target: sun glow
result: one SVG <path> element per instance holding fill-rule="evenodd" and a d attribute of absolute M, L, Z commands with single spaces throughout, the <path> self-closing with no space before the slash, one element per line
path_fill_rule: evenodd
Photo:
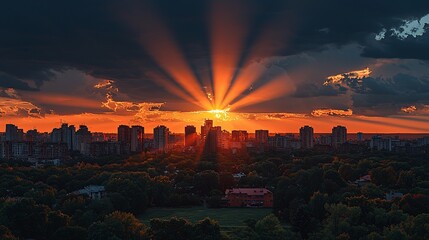
<path fill-rule="evenodd" d="M 159 17 L 155 8 L 149 4 L 145 4 L 139 9 L 132 8 L 132 14 L 127 14 L 124 18 L 129 24 L 132 29 L 138 32 L 138 40 L 145 52 L 159 69 L 159 71 L 142 70 L 146 76 L 169 92 L 188 102 L 193 104 L 220 119 L 227 117 L 227 113 L 231 107 L 236 111 L 240 108 L 281 97 L 292 89 L 290 79 L 284 78 L 280 80 L 275 77 L 268 79 L 262 78 L 269 69 L 256 58 L 274 54 L 277 48 L 277 42 L 281 39 L 275 31 L 269 27 L 260 31 L 258 37 L 248 43 L 250 25 L 252 21 L 251 9 L 242 10 L 242 5 L 226 0 L 214 1 L 210 14 L 209 21 L 210 69 L 209 78 L 206 79 L 196 72 L 185 51 L 174 37 L 172 29 Z M 110 82 L 106 82 L 98 87 L 103 87 Z"/>
<path fill-rule="evenodd" d="M 207 111 L 205 111 L 211 114 L 218 119 L 220 119 L 224 120 L 228 119 L 228 115 L 230 108 L 227 108 L 222 110 L 218 109 L 215 109 Z"/>

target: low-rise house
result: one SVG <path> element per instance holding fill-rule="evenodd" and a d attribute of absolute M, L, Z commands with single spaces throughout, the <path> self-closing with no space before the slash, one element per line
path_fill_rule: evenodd
<path fill-rule="evenodd" d="M 237 181 L 241 179 L 241 178 L 246 176 L 246 174 L 242 172 L 234 174 L 232 174 L 232 175 L 235 181 L 236 180 Z"/>
<path fill-rule="evenodd" d="M 396 198 L 401 198 L 403 197 L 403 193 L 399 192 L 395 192 L 391 191 L 388 193 L 386 193 L 385 198 L 388 201 L 392 201 Z"/>
<path fill-rule="evenodd" d="M 232 207 L 273 207 L 273 193 L 265 188 L 234 188 L 232 189 L 227 189 L 225 193 L 225 197 L 227 201 L 227 206 Z"/>
<path fill-rule="evenodd" d="M 95 200 L 102 199 L 105 195 L 105 188 L 104 186 L 94 185 L 89 185 L 82 189 L 75 191 L 74 194 L 83 195 L 87 195 L 90 199 Z"/>
<path fill-rule="evenodd" d="M 371 177 L 370 175 L 366 175 L 361 177 L 357 180 L 353 182 L 360 187 L 365 185 L 371 183 Z"/>

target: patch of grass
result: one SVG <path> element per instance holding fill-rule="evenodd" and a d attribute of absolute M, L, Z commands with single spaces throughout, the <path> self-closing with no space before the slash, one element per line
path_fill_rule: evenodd
<path fill-rule="evenodd" d="M 180 218 L 184 218 L 194 223 L 207 217 L 218 221 L 221 227 L 235 227 L 246 226 L 243 222 L 244 220 L 252 218 L 258 220 L 264 217 L 272 212 L 272 208 L 218 208 L 216 209 L 200 207 L 193 207 L 189 208 L 155 208 L 147 209 L 145 213 L 138 218 L 144 223 L 148 225 L 151 218 L 169 218 L 175 216 Z"/>

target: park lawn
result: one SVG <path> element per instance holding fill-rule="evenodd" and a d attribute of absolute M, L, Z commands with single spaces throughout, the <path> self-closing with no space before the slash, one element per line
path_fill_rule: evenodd
<path fill-rule="evenodd" d="M 186 219 L 194 223 L 207 217 L 218 221 L 220 226 L 225 228 L 230 227 L 238 227 L 246 225 L 243 222 L 244 220 L 252 218 L 258 220 L 264 217 L 272 212 L 272 208 L 215 208 L 193 207 L 188 208 L 151 208 L 146 210 L 139 218 L 142 222 L 148 225 L 151 218 L 169 218 L 174 216 Z"/>

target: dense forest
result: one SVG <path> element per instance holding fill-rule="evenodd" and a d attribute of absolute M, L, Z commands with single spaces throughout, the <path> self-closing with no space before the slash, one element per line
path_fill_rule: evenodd
<path fill-rule="evenodd" d="M 200 155 L 193 153 L 145 154 L 122 157 L 109 157 L 98 159 L 85 159 L 79 156 L 60 166 L 33 167 L 24 162 L 3 162 L 0 166 L 0 239 L 116 239 L 279 239 L 429 239 L 429 154 L 406 155 L 383 153 L 324 153 L 308 151 L 304 152 L 252 154 L 242 153 L 219 153 L 215 155 Z M 149 207 L 182 207 L 202 205 L 212 208 L 222 207 L 222 198 L 225 190 L 234 187 L 264 187 L 274 192 L 274 206 L 271 214 L 261 219 L 247 219 L 244 227 L 224 231 L 214 219 L 205 218 L 197 222 L 175 217 L 168 219 L 152 219 L 149 224 L 142 223 L 139 219 Z M 74 192 L 89 185 L 105 186 L 106 196 L 98 201 Z M 356 180 L 368 174 L 372 179 L 364 184 L 357 184 Z M 387 200 L 386 193 L 400 193 L 400 197 Z M 236 180 L 232 174 L 241 172 L 246 175 Z"/>

